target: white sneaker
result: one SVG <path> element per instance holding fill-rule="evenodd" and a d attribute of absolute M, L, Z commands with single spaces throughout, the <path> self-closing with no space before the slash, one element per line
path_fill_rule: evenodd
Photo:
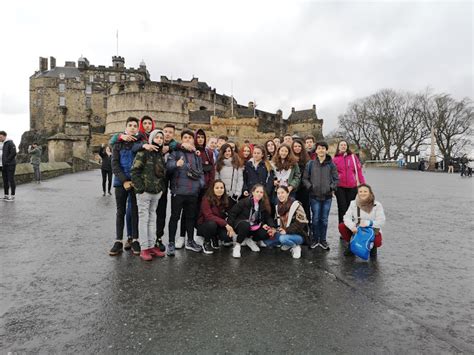
<path fill-rule="evenodd" d="M 247 242 L 248 238 L 246 238 L 242 241 L 241 246 L 246 246 L 247 244 Z"/>
<path fill-rule="evenodd" d="M 263 240 L 261 240 L 258 242 L 258 246 L 262 248 L 266 248 L 267 246 Z"/>
<path fill-rule="evenodd" d="M 240 258 L 241 256 L 241 245 L 238 243 L 237 242 L 234 246 L 233 250 L 232 255 L 234 258 Z"/>
<path fill-rule="evenodd" d="M 299 259 L 301 256 L 301 246 L 299 245 L 297 245 L 292 248 L 291 249 L 292 257 L 295 259 Z"/>
<path fill-rule="evenodd" d="M 184 247 L 185 241 L 185 237 L 182 237 L 180 236 L 176 238 L 175 244 L 175 248 L 178 249 L 182 249 Z"/>
<path fill-rule="evenodd" d="M 287 251 L 291 249 L 291 247 L 287 245 L 282 245 L 280 249 L 282 250 L 280 251 Z"/>
<path fill-rule="evenodd" d="M 260 250 L 260 249 L 257 245 L 253 239 L 249 238 L 247 238 L 246 241 L 246 245 L 254 252 L 259 252 Z"/>
<path fill-rule="evenodd" d="M 14 202 L 15 198 L 15 196 L 10 196 L 4 201 L 9 202 Z"/>

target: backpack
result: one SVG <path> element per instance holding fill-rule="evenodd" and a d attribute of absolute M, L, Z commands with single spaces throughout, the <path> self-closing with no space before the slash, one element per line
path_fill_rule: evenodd
<path fill-rule="evenodd" d="M 352 253 L 361 258 L 365 260 L 369 260 L 370 251 L 374 246 L 375 235 L 374 230 L 372 226 L 364 227 L 359 226 L 360 220 L 360 209 L 358 206 L 357 211 L 358 220 L 357 233 L 350 239 L 350 249 Z"/>

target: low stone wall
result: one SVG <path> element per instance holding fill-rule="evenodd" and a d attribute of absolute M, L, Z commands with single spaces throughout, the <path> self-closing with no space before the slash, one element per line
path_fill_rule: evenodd
<path fill-rule="evenodd" d="M 365 167 L 369 167 L 386 168 L 398 168 L 398 164 L 397 161 L 384 161 L 368 160 L 364 162 Z"/>
<path fill-rule="evenodd" d="M 73 172 L 72 166 L 65 162 L 56 162 L 52 163 L 41 163 L 40 165 L 42 180 L 48 179 Z M 21 184 L 30 182 L 34 180 L 34 175 L 33 166 L 29 163 L 20 163 L 22 164 L 17 164 L 15 174 L 15 180 L 16 184 Z M 3 182 L 0 178 L 0 186 L 3 187 Z"/>

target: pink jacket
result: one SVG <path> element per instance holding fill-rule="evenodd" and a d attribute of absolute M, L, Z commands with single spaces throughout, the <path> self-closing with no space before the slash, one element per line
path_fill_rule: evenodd
<path fill-rule="evenodd" d="M 357 186 L 356 176 L 355 178 L 356 171 L 354 165 L 352 156 L 354 156 L 357 168 L 357 173 L 359 180 L 360 185 L 366 182 L 362 172 L 362 167 L 359 160 L 357 156 L 352 154 L 346 155 L 340 155 L 334 156 L 333 161 L 335 165 L 336 165 L 339 177 L 339 182 L 338 187 L 349 188 L 353 188 Z"/>

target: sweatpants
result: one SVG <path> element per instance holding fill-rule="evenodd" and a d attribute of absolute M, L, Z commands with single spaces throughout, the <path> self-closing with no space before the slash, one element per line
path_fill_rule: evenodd
<path fill-rule="evenodd" d="M 255 241 L 263 240 L 268 239 L 267 231 L 262 228 L 264 227 L 261 227 L 255 231 L 251 231 L 250 228 L 250 223 L 247 221 L 241 221 L 237 224 L 235 232 L 237 233 L 237 243 L 241 243 L 247 238 L 251 238 Z"/>
<path fill-rule="evenodd" d="M 139 239 L 141 250 L 152 248 L 155 244 L 156 234 L 155 230 L 156 226 L 156 211 L 159 200 L 163 192 L 156 194 L 145 192 L 141 194 L 137 194 L 137 201 L 139 220 Z"/>

